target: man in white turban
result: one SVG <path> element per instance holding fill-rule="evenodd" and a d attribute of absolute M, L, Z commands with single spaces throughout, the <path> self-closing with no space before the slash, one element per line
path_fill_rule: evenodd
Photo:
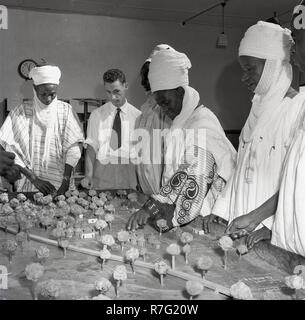
<path fill-rule="evenodd" d="M 216 116 L 207 108 L 200 104 L 200 97 L 198 92 L 189 85 L 188 71 L 191 66 L 191 62 L 185 54 L 171 50 L 161 50 L 152 57 L 148 76 L 151 88 L 157 103 L 168 117 L 172 120 L 172 124 L 165 137 L 165 166 L 162 178 L 162 186 L 159 192 L 151 196 L 141 209 L 130 218 L 127 225 L 128 230 L 133 230 L 145 224 L 149 218 L 156 228 L 166 231 L 174 227 L 187 224 L 201 214 L 208 214 L 205 209 L 204 203 L 208 201 L 210 205 L 222 190 L 234 167 L 236 151 L 228 140 Z M 162 219 L 167 222 L 161 225 L 157 221 Z"/>
<path fill-rule="evenodd" d="M 164 169 L 164 145 L 161 134 L 163 129 L 170 127 L 172 120 L 166 116 L 160 107 L 156 102 L 153 94 L 151 91 L 150 84 L 148 78 L 149 67 L 152 57 L 158 52 L 162 50 L 175 50 L 167 44 L 158 44 L 153 50 L 150 55 L 146 60 L 141 69 L 141 83 L 145 90 L 147 98 L 145 102 L 140 109 L 142 113 L 138 119 L 137 119 L 135 127 L 140 134 L 142 129 L 143 130 L 140 141 L 137 143 L 136 147 L 138 151 L 139 160 L 136 167 L 138 182 L 138 190 L 147 195 L 156 194 L 160 191 L 162 174 Z"/>
<path fill-rule="evenodd" d="M 45 194 L 63 194 L 70 188 L 74 188 L 74 182 L 71 176 L 73 169 L 77 164 L 81 156 L 81 151 L 80 147 L 83 140 L 83 132 L 77 116 L 70 105 L 57 99 L 57 93 L 61 72 L 59 68 L 55 66 L 44 65 L 46 66 L 36 67 L 32 69 L 29 75 L 33 80 L 34 90 L 33 89 L 34 97 L 32 102 L 25 102 L 13 109 L 9 114 L 0 130 L 0 145 L 6 150 L 15 153 L 15 162 L 17 166 L 22 174 L 22 179 L 16 181 L 16 187 L 17 191 L 24 192 L 39 191 Z"/>
<path fill-rule="evenodd" d="M 239 60 L 244 73 L 242 80 L 255 95 L 252 101 L 252 107 L 248 118 L 241 133 L 237 164 L 234 174 L 227 185 L 225 191 L 217 201 L 212 212 L 231 223 L 227 229 L 227 233 L 232 234 L 233 238 L 248 234 L 249 231 L 253 231 L 247 238 L 247 244 L 250 249 L 258 241 L 270 239 L 273 225 L 273 216 L 266 219 L 260 219 L 259 207 L 279 190 L 283 167 L 287 153 L 295 132 L 297 120 L 303 107 L 304 95 L 298 93 L 291 87 L 292 77 L 292 68 L 289 62 L 290 58 L 290 50 L 292 42 L 290 31 L 274 24 L 261 21 L 248 29 L 240 44 L 239 53 Z M 239 230 L 240 220 L 248 219 L 248 225 Z M 206 228 L 211 220 L 211 216 Z"/>
<path fill-rule="evenodd" d="M 305 238 L 304 199 L 305 186 L 304 182 L 305 166 L 304 148 L 305 138 L 304 126 L 305 120 L 305 109 L 304 104 L 297 121 L 295 125 L 296 129 L 293 139 L 287 153 L 282 172 L 282 176 L 279 191 L 266 201 L 260 207 L 246 215 L 235 219 L 228 228 L 228 232 L 235 234 L 237 236 L 252 232 L 256 227 L 260 223 L 266 219 L 274 216 L 274 222 L 272 228 L 271 243 L 284 249 L 300 255 L 305 256 Z M 305 1 L 302 1 L 300 5 L 294 8 L 291 24 L 292 34 L 295 44 L 292 51 L 294 63 L 298 66 L 301 72 L 305 72 L 305 28 L 300 28 L 300 23 L 305 14 Z"/>

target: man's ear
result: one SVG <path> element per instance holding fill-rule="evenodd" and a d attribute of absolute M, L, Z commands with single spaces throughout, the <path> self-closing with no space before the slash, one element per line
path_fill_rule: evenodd
<path fill-rule="evenodd" d="M 125 89 L 128 89 L 128 82 L 125 82 Z"/>

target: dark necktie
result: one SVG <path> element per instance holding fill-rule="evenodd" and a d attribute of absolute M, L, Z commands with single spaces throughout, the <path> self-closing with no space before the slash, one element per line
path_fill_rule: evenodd
<path fill-rule="evenodd" d="M 114 150 L 119 149 L 121 146 L 121 120 L 120 115 L 121 109 L 117 107 L 117 111 L 114 119 L 113 126 L 113 131 L 111 137 L 110 143 L 110 147 Z"/>

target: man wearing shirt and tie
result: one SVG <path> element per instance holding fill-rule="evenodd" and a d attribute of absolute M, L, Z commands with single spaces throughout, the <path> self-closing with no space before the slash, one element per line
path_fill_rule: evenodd
<path fill-rule="evenodd" d="M 120 189 L 136 189 L 137 182 L 135 166 L 132 161 L 131 157 L 132 143 L 132 137 L 136 119 L 141 113 L 139 110 L 127 102 L 126 95 L 128 87 L 124 73 L 118 69 L 110 69 L 104 73 L 103 77 L 104 85 L 108 100 L 108 102 L 95 110 L 91 113 L 88 123 L 87 136 L 85 143 L 87 147 L 85 163 L 85 177 L 81 183 L 83 187 L 101 190 Z"/>

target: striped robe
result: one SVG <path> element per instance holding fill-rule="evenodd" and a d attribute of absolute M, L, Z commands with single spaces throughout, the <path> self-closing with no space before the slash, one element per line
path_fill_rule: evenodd
<path fill-rule="evenodd" d="M 57 99 L 57 114 L 56 119 L 57 123 L 55 132 L 51 132 L 50 141 L 49 158 L 46 166 L 42 162 L 45 148 L 44 147 L 47 128 L 35 116 L 33 102 L 26 102 L 14 108 L 9 114 L 0 130 L 0 144 L 6 151 L 10 151 L 16 154 L 15 162 L 21 166 L 30 169 L 38 177 L 43 180 L 48 181 L 57 189 L 61 186 L 66 162 L 74 168 L 81 157 L 80 145 L 83 141 L 83 132 L 77 116 L 70 105 Z M 22 192 L 38 191 L 30 181 L 24 177 L 16 182 L 16 190 Z M 73 187 L 74 182 L 71 178 L 70 187 Z"/>

